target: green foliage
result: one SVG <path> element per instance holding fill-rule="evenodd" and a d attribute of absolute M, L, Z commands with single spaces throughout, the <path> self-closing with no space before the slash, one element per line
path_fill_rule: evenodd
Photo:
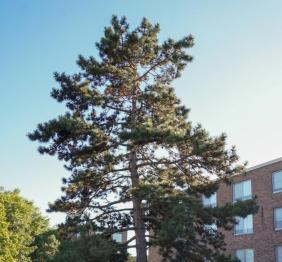
<path fill-rule="evenodd" d="M 130 256 L 129 256 L 127 260 L 127 262 L 136 262 L 136 259 L 134 257 Z"/>
<path fill-rule="evenodd" d="M 53 260 L 59 249 L 60 243 L 58 239 L 57 234 L 55 230 L 49 230 L 37 236 L 36 235 L 34 242 L 37 248 L 36 249 L 31 255 L 31 258 L 33 262 L 48 262 L 53 261 Z"/>
<path fill-rule="evenodd" d="M 66 106 L 67 113 L 52 120 L 38 125 L 37 129 L 28 135 L 31 140 L 40 142 L 39 152 L 58 156 L 65 164 L 71 175 L 63 180 L 63 196 L 50 206 L 51 211 L 68 212 L 76 222 L 76 226 L 93 223 L 96 229 L 111 234 L 117 230 L 135 230 L 136 240 L 137 262 L 147 262 L 146 248 L 150 245 L 159 245 L 166 259 L 174 259 L 171 251 L 172 247 L 178 252 L 177 256 L 186 259 L 190 255 L 192 261 L 198 261 L 208 255 L 213 248 L 211 260 L 216 261 L 224 248 L 222 235 L 210 236 L 203 229 L 205 222 L 216 222 L 219 227 L 231 229 L 234 224 L 231 214 L 240 213 L 246 207 L 249 212 L 254 212 L 253 203 L 240 203 L 241 206 L 228 206 L 221 209 L 207 210 L 200 203 L 201 194 L 209 195 L 216 191 L 220 183 L 229 182 L 232 175 L 244 174 L 244 165 L 239 164 L 235 148 L 226 149 L 226 134 L 213 137 L 200 125 L 193 125 L 188 118 L 188 109 L 184 107 L 174 93 L 172 82 L 180 76 L 186 66 L 193 59 L 186 51 L 193 46 L 193 36 L 187 36 L 177 41 L 168 39 L 162 43 L 158 42 L 159 25 L 153 25 L 145 18 L 136 29 L 131 31 L 125 17 L 119 19 L 113 16 L 110 26 L 105 28 L 104 35 L 96 45 L 100 56 L 86 58 L 80 55 L 78 59 L 79 72 L 75 74 L 55 73 L 54 77 L 60 87 L 52 89 L 52 97 Z M 148 242 L 145 236 L 149 230 L 155 230 L 154 241 Z M 216 179 L 211 181 L 210 176 Z M 159 222 L 160 217 L 164 222 Z"/>
<path fill-rule="evenodd" d="M 0 191 L 0 257 L 0 261 L 11 262 L 17 261 L 20 262 L 26 262 L 31 261 L 31 253 L 36 250 L 37 247 L 34 241 L 36 237 L 46 231 L 48 227 L 48 221 L 42 216 L 37 208 L 30 202 L 26 200 L 19 195 L 19 191 L 15 190 L 16 191 Z"/>
<path fill-rule="evenodd" d="M 90 262 L 94 261 L 105 262 L 126 262 L 128 254 L 125 247 L 120 245 L 101 236 L 97 235 L 87 236 L 83 235 L 75 239 L 63 240 L 59 249 L 59 251 L 56 255 L 51 261 L 56 262 Z"/>

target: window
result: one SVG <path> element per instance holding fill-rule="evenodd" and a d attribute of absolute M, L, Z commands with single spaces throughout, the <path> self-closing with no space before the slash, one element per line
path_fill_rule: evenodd
<path fill-rule="evenodd" d="M 237 223 L 235 226 L 235 230 L 234 231 L 235 235 L 248 234 L 254 233 L 253 232 L 253 215 L 248 215 L 248 216 L 244 218 L 240 217 L 236 217 Z"/>
<path fill-rule="evenodd" d="M 282 246 L 277 246 L 276 249 L 276 260 L 274 261 L 278 262 L 282 262 Z"/>
<path fill-rule="evenodd" d="M 203 203 L 204 206 L 207 207 L 215 207 L 217 205 L 216 194 L 217 193 L 213 193 L 210 197 L 207 197 L 203 195 L 202 199 Z"/>
<path fill-rule="evenodd" d="M 236 258 L 237 258 L 242 262 L 253 262 L 254 260 L 254 254 L 253 249 L 238 249 L 240 250 L 236 250 L 235 254 Z"/>
<path fill-rule="evenodd" d="M 205 224 L 204 227 L 205 230 L 208 234 L 212 235 L 216 233 L 217 231 L 217 226 L 214 222 L 213 224 Z"/>
<path fill-rule="evenodd" d="M 282 192 L 282 171 L 276 171 L 278 172 L 274 172 L 272 175 L 273 193 L 274 191 L 274 193 L 278 192 Z"/>
<path fill-rule="evenodd" d="M 251 180 L 248 180 L 240 182 L 234 184 L 233 187 L 233 199 L 234 201 L 241 200 L 246 200 L 251 198 L 252 196 L 251 184 Z"/>
<path fill-rule="evenodd" d="M 274 211 L 274 221 L 275 229 L 277 230 L 281 230 L 282 228 L 282 208 L 275 208 Z"/>
<path fill-rule="evenodd" d="M 115 233 L 112 235 L 112 239 L 117 242 L 120 243 L 122 242 L 122 233 Z"/>

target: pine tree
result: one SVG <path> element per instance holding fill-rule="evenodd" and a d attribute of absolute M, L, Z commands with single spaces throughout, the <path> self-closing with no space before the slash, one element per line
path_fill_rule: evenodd
<path fill-rule="evenodd" d="M 65 166 L 71 173 L 70 177 L 63 179 L 63 196 L 50 206 L 50 210 L 64 212 L 82 223 L 95 223 L 97 229 L 109 234 L 125 231 L 134 231 L 135 235 L 126 243 L 129 247 L 136 247 L 137 262 L 147 262 L 147 249 L 150 244 L 163 246 L 164 256 L 171 258 L 169 249 L 173 248 L 195 259 L 190 261 L 201 261 L 199 253 L 208 249 L 201 241 L 204 224 L 215 222 L 221 227 L 230 228 L 234 222 L 232 216 L 236 210 L 240 213 L 244 208 L 229 206 L 212 210 L 203 208 L 200 200 L 202 194 L 209 195 L 217 190 L 219 184 L 233 176 L 244 172 L 244 166 L 237 164 L 238 157 L 234 148 L 226 149 L 226 136 L 211 137 L 200 125 L 193 126 L 188 119 L 188 110 L 175 95 L 172 82 L 179 77 L 186 66 L 193 59 L 186 51 L 193 46 L 194 38 L 190 35 L 178 41 L 168 39 L 162 43 L 158 42 L 159 24 L 153 25 L 145 18 L 135 30 L 130 31 L 126 18 L 119 19 L 114 15 L 110 26 L 105 28 L 104 35 L 96 45 L 100 58 L 79 56 L 77 63 L 80 69 L 79 73 L 71 75 L 63 73 L 54 73 L 55 80 L 59 83 L 59 87 L 52 90 L 52 97 L 66 106 L 68 112 L 50 121 L 40 124 L 34 132 L 29 134 L 29 138 L 40 142 L 39 152 L 57 156 L 61 160 L 65 161 Z M 179 248 L 180 237 L 174 236 L 163 237 L 172 225 L 180 225 L 177 232 L 181 234 L 186 227 L 187 231 L 185 245 Z M 213 242 L 206 239 L 203 241 L 213 246 L 213 250 L 217 250 L 223 245 L 222 241 Z M 179 224 L 173 218 L 172 210 L 178 213 Z M 151 229 L 155 231 L 154 237 L 149 240 L 147 236 Z M 187 216 L 183 225 L 183 217 L 179 217 L 182 209 Z M 166 212 L 166 207 L 175 208 Z M 211 180 L 207 173 L 215 178 Z M 250 207 L 248 212 L 255 212 Z M 240 203 L 241 207 L 245 207 L 244 203 Z M 213 252 L 214 258 L 218 252 Z"/>

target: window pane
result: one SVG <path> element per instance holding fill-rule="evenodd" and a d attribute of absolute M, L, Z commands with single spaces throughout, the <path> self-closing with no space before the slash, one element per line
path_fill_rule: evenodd
<path fill-rule="evenodd" d="M 117 242 L 120 243 L 122 242 L 122 234 L 120 233 L 115 233 L 112 235 L 112 239 Z"/>
<path fill-rule="evenodd" d="M 276 208 L 274 211 L 275 224 L 275 228 L 278 229 L 282 229 L 282 208 Z"/>
<path fill-rule="evenodd" d="M 275 216 L 277 220 L 282 220 L 282 208 L 276 208 L 275 211 Z"/>
<path fill-rule="evenodd" d="M 278 229 L 282 229 L 282 221 L 276 221 L 276 225 L 275 228 Z"/>
<path fill-rule="evenodd" d="M 248 234 L 253 233 L 253 217 L 252 215 L 248 215 L 248 216 L 244 218 L 240 217 L 236 217 L 236 221 L 239 223 L 235 225 L 235 234 Z"/>
<path fill-rule="evenodd" d="M 251 198 L 252 193 L 251 192 L 251 180 L 246 180 L 248 181 L 244 181 L 243 184 L 243 199 L 247 199 Z"/>
<path fill-rule="evenodd" d="M 238 250 L 235 252 L 235 256 L 242 262 L 254 262 L 254 254 L 253 249 L 240 249 L 242 250 Z"/>
<path fill-rule="evenodd" d="M 206 224 L 205 223 L 204 228 L 209 234 L 213 234 L 216 233 L 217 229 L 217 225 L 214 223 L 212 224 Z"/>
<path fill-rule="evenodd" d="M 234 201 L 239 200 L 243 200 L 250 199 L 252 195 L 251 184 L 251 180 L 248 180 L 244 181 L 234 184 L 233 188 L 234 192 Z"/>
<path fill-rule="evenodd" d="M 273 189 L 274 193 L 276 191 L 282 190 L 282 171 L 277 172 L 273 173 Z"/>
<path fill-rule="evenodd" d="M 206 207 L 215 207 L 216 205 L 216 193 L 213 194 L 209 197 L 207 197 L 203 195 L 202 199 L 203 201 L 203 205 Z"/>
<path fill-rule="evenodd" d="M 212 207 L 215 207 L 216 205 L 216 193 L 215 193 L 211 195 L 210 198 L 210 203 Z"/>
<path fill-rule="evenodd" d="M 244 233 L 252 233 L 253 231 L 253 217 L 252 215 L 248 215 L 245 219 L 244 217 Z"/>
<path fill-rule="evenodd" d="M 236 183 L 234 186 L 234 200 L 241 199 L 241 198 L 243 194 L 243 188 L 242 183 Z"/>
<path fill-rule="evenodd" d="M 254 260 L 254 254 L 253 249 L 246 249 L 245 256 L 246 260 L 244 261 L 249 262 L 253 262 Z"/>
<path fill-rule="evenodd" d="M 239 217 L 236 217 L 237 224 L 235 226 L 235 234 L 243 234 L 244 232 L 243 228 L 244 228 L 243 218 Z"/>
<path fill-rule="evenodd" d="M 209 206 L 210 200 L 209 202 L 209 198 L 203 195 L 202 199 L 204 207 L 205 206 Z"/>
<path fill-rule="evenodd" d="M 282 246 L 278 246 L 277 248 L 276 246 L 276 262 L 282 262 Z"/>
<path fill-rule="evenodd" d="M 237 259 L 238 258 L 240 261 L 244 262 L 244 250 L 237 250 L 235 255 Z"/>

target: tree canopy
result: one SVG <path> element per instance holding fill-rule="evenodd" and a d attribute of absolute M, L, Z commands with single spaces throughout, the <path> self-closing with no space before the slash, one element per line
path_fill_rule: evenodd
<path fill-rule="evenodd" d="M 187 51 L 195 44 L 191 34 L 179 40 L 168 39 L 161 44 L 158 39 L 160 28 L 158 24 L 154 25 L 144 18 L 137 28 L 131 30 L 125 17 L 119 19 L 114 15 L 110 25 L 105 28 L 104 35 L 96 45 L 100 57 L 85 57 L 80 55 L 77 62 L 80 71 L 72 75 L 64 73 L 54 73 L 58 86 L 51 91 L 52 97 L 66 106 L 66 113 L 39 125 L 35 131 L 29 134 L 30 139 L 41 143 L 38 152 L 56 156 L 65 162 L 65 166 L 71 175 L 63 180 L 63 196 L 50 206 L 51 211 L 65 212 L 79 224 L 95 223 L 95 229 L 107 234 L 125 231 L 134 231 L 135 236 L 126 243 L 128 248 L 136 248 L 138 262 L 147 262 L 147 249 L 151 244 L 160 246 L 165 259 L 173 261 L 176 251 L 183 261 L 202 261 L 206 258 L 215 261 L 222 254 L 223 240 L 210 236 L 205 228 L 206 223 L 215 223 L 219 227 L 232 229 L 234 212 L 241 213 L 245 210 L 255 213 L 254 202 L 231 204 L 221 208 L 212 209 L 203 207 L 200 199 L 203 194 L 208 196 L 217 190 L 220 183 L 229 181 L 232 176 L 244 173 L 244 166 L 237 163 L 239 158 L 234 147 L 226 149 L 226 134 L 213 137 L 200 125 L 193 125 L 188 117 L 189 111 L 175 94 L 172 84 L 174 80 L 180 77 L 187 64 L 193 61 Z M 178 235 L 172 233 L 171 228 L 177 226 Z M 153 230 L 155 235 L 148 238 L 148 234 Z"/>
<path fill-rule="evenodd" d="M 31 255 L 37 248 L 35 241 L 36 237 L 44 232 L 48 229 L 48 220 L 41 215 L 38 209 L 34 207 L 33 203 L 21 197 L 18 190 L 12 191 L 6 191 L 2 190 L 0 193 L 0 261 L 7 262 L 15 262 L 13 261 L 26 262 L 31 261 Z"/>

